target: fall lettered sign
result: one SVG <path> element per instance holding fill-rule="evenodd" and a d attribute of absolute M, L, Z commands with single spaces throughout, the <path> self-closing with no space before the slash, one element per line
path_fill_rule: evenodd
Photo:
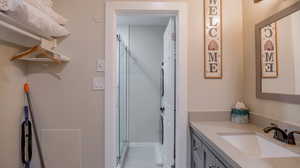
<path fill-rule="evenodd" d="M 265 78 L 277 78 L 278 76 L 278 66 L 277 47 L 277 38 L 276 23 L 271 23 L 273 24 L 268 25 L 261 29 L 261 52 L 262 72 L 262 77 Z"/>
<path fill-rule="evenodd" d="M 204 12 L 205 20 L 205 70 L 204 74 L 206 79 L 221 79 L 222 77 L 222 5 L 221 0 L 204 0 L 205 14 Z"/>

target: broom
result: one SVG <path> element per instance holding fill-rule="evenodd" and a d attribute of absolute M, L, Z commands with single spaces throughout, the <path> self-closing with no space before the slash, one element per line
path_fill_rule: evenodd
<path fill-rule="evenodd" d="M 30 88 L 28 83 L 25 83 L 24 86 L 24 90 L 27 100 L 30 114 L 32 122 L 34 134 L 35 139 L 37 146 L 38 153 L 40 160 L 41 168 L 46 168 L 43 155 L 42 150 L 39 139 L 38 131 L 37 130 L 35 121 L 33 112 L 31 100 L 30 93 Z"/>

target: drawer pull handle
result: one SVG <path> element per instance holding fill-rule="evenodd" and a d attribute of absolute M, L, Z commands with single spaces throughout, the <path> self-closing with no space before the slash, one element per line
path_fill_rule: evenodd
<path fill-rule="evenodd" d="M 197 145 L 193 147 L 193 150 L 196 151 L 199 149 L 199 145 Z"/>

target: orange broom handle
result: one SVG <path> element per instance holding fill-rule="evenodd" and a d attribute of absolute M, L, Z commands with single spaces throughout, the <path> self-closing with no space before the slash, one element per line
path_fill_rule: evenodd
<path fill-rule="evenodd" d="M 24 89 L 25 93 L 29 93 L 30 89 L 29 84 L 27 83 L 24 84 Z"/>

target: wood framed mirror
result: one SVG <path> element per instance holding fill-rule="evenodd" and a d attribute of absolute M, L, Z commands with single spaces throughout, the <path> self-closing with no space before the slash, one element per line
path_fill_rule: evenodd
<path fill-rule="evenodd" d="M 300 104 L 300 32 L 300 2 L 296 2 L 296 3 L 259 23 L 255 27 L 256 55 L 256 94 L 257 98 L 286 102 L 296 104 Z"/>

